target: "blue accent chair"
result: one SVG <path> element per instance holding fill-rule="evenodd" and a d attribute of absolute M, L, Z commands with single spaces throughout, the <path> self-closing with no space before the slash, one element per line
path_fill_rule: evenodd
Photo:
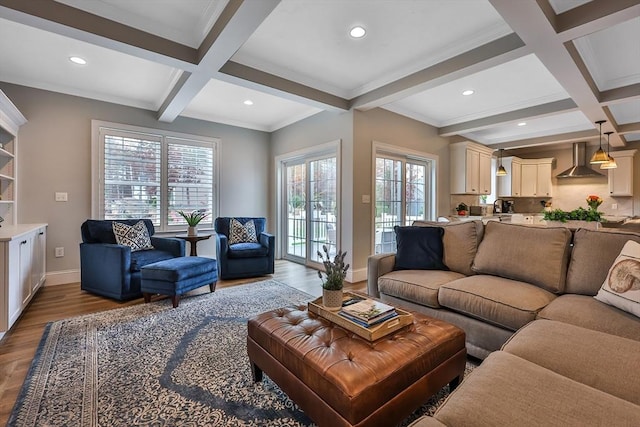
<path fill-rule="evenodd" d="M 86 220 L 81 227 L 82 243 L 80 243 L 81 278 L 81 289 L 99 295 L 122 301 L 141 297 L 141 267 L 156 262 L 185 256 L 185 241 L 179 239 L 154 237 L 155 230 L 151 220 L 143 219 L 147 227 L 154 249 L 132 252 L 130 247 L 117 244 L 112 229 L 113 220 Z M 129 225 L 135 225 L 140 219 L 114 220 Z"/>
<path fill-rule="evenodd" d="M 234 217 L 240 223 L 244 224 L 250 220 L 254 221 L 258 243 L 237 243 L 232 245 L 228 245 L 231 217 L 217 217 L 214 224 L 216 235 L 216 243 L 218 266 L 218 274 L 221 279 L 229 279 L 261 276 L 274 273 L 275 246 L 275 237 L 271 234 L 265 232 L 266 219 L 262 217 Z"/>

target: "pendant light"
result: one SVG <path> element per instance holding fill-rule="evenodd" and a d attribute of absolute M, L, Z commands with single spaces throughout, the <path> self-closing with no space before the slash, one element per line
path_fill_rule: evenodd
<path fill-rule="evenodd" d="M 498 167 L 496 172 L 496 176 L 506 176 L 507 174 L 507 172 L 502 163 L 503 151 L 505 150 L 501 149 L 499 151 L 499 167 Z"/>
<path fill-rule="evenodd" d="M 605 135 L 607 135 L 607 155 L 609 159 L 609 161 L 605 163 L 601 164 L 600 169 L 613 169 L 617 168 L 617 164 L 615 160 L 610 154 L 610 134 L 614 133 L 612 132 L 605 132 Z"/>
<path fill-rule="evenodd" d="M 599 120 L 594 123 L 599 124 L 600 128 L 600 143 L 599 148 L 593 155 L 590 161 L 591 164 L 602 164 L 608 162 L 609 158 L 602 148 L 602 124 L 606 122 L 606 120 Z"/>

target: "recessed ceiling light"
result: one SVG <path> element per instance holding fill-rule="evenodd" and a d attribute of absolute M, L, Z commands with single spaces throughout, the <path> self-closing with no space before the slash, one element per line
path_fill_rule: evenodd
<path fill-rule="evenodd" d="M 474 94 L 474 90 L 469 90 L 471 89 L 467 90 L 466 90 L 462 92 L 462 95 L 467 96 Z"/>
<path fill-rule="evenodd" d="M 248 99 L 244 101 L 244 104 L 250 106 L 254 104 L 252 100 Z"/>
<path fill-rule="evenodd" d="M 366 31 L 363 27 L 359 26 L 356 26 L 352 28 L 349 33 L 353 38 L 361 38 L 365 36 L 366 32 Z"/>
<path fill-rule="evenodd" d="M 528 124 L 525 122 L 520 122 L 516 125 L 519 126 L 525 126 Z"/>
<path fill-rule="evenodd" d="M 84 59 L 80 57 L 76 56 L 72 56 L 68 58 L 70 59 L 69 60 L 74 63 L 80 65 L 86 65 L 87 63 L 88 62 Z"/>

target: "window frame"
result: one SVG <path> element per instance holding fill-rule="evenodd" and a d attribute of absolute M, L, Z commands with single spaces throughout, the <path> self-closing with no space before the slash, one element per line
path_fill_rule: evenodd
<path fill-rule="evenodd" d="M 402 223 L 404 224 L 406 215 L 405 214 L 406 202 L 405 198 L 406 188 L 406 164 L 411 162 L 420 163 L 427 163 L 431 162 L 431 167 L 426 170 L 429 176 L 428 183 L 425 183 L 425 188 L 431 195 L 430 201 L 425 196 L 425 214 L 426 220 L 431 220 L 435 221 L 437 217 L 437 211 L 438 197 L 437 190 L 438 186 L 437 182 L 439 163 L 439 156 L 435 154 L 414 150 L 407 148 L 383 143 L 374 140 L 372 143 L 371 176 L 371 186 L 372 190 L 371 199 L 371 253 L 375 255 L 376 221 L 375 223 L 376 207 L 376 159 L 380 156 L 402 161 L 402 201 L 401 205 L 402 217 Z"/>
<path fill-rule="evenodd" d="M 160 190 L 161 196 L 160 225 L 154 225 L 157 233 L 172 233 L 184 231 L 186 225 L 168 225 L 168 163 L 167 148 L 169 143 L 183 142 L 192 143 L 187 145 L 201 146 L 211 148 L 213 157 L 212 186 L 212 197 L 211 216 L 199 225 L 199 229 L 208 230 L 213 229 L 213 223 L 219 212 L 219 195 L 218 191 L 220 180 L 220 165 L 219 152 L 220 138 L 210 137 L 123 124 L 96 120 L 92 120 L 91 155 L 91 217 L 95 219 L 104 219 L 103 201 L 104 187 L 104 141 L 102 135 L 104 131 L 110 131 L 116 135 L 124 135 L 159 140 L 161 145 L 161 169 Z"/>

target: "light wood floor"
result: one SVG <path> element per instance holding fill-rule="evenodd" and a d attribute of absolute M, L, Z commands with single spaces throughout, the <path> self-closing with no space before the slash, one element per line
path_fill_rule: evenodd
<path fill-rule="evenodd" d="M 11 329 L 0 342 L 0 424 L 5 426 L 43 333 L 45 325 L 49 322 L 80 315 L 144 303 L 141 298 L 126 302 L 120 302 L 96 296 L 80 290 L 80 283 L 75 283 L 41 288 L 28 307 Z M 317 271 L 291 262 L 280 260 L 276 262 L 273 278 L 315 296 L 319 296 L 322 292 Z M 216 289 L 224 288 L 267 279 L 271 276 L 257 278 L 237 280 L 219 281 Z M 366 282 L 345 285 L 345 289 L 366 291 Z M 193 292 L 194 294 L 207 292 L 209 288 L 205 287 Z"/>

